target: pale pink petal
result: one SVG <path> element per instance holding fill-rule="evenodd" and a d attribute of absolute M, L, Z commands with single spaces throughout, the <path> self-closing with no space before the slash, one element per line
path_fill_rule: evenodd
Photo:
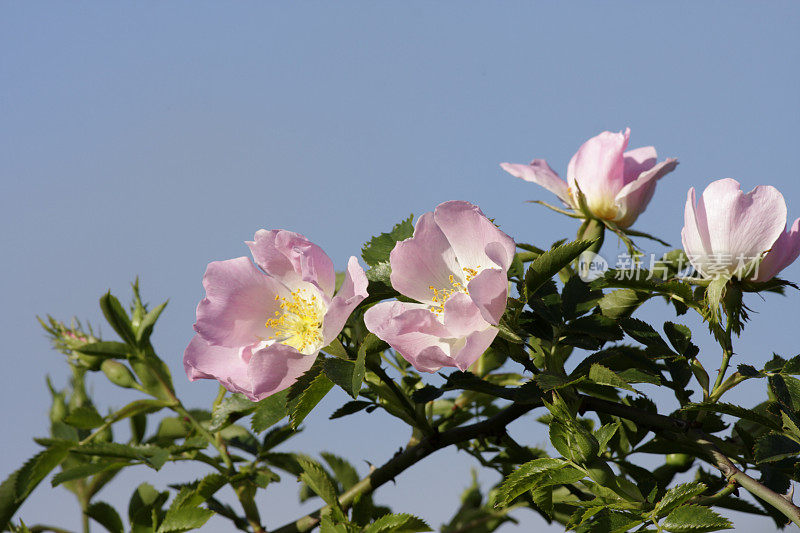
<path fill-rule="evenodd" d="M 574 189 L 579 188 L 586 197 L 588 206 L 593 212 L 605 209 L 613 204 L 616 195 L 625 184 L 623 172 L 624 168 L 623 155 L 627 146 L 630 134 L 630 128 L 623 133 L 603 132 L 585 142 L 573 157 L 568 165 L 567 182 Z"/>
<path fill-rule="evenodd" d="M 738 182 L 732 179 L 722 179 L 712 183 L 706 188 L 698 202 L 696 211 L 699 225 L 707 226 L 710 240 L 711 252 L 723 262 L 725 257 L 731 256 L 734 262 L 739 256 L 749 259 L 756 259 L 764 252 L 769 250 L 786 227 L 786 204 L 780 192 L 772 186 L 759 186 L 746 194 L 742 191 Z"/>
<path fill-rule="evenodd" d="M 426 213 L 419 218 L 416 224 L 413 237 L 397 243 L 390 254 L 391 274 L 391 284 L 400 293 L 421 302 L 431 304 L 434 294 L 430 287 L 434 287 L 438 290 L 453 287 L 449 277 L 454 274 L 458 280 L 462 275 L 453 251 L 445 235 L 435 222 L 433 213 Z"/>
<path fill-rule="evenodd" d="M 206 296 L 197 306 L 197 320 L 194 329 L 210 344 L 232 347 L 239 347 L 252 344 L 267 337 L 266 320 L 273 317 L 279 306 L 274 296 L 285 292 L 285 287 L 279 282 L 260 271 L 248 258 L 241 257 L 235 259 L 209 263 L 203 279 L 203 284 L 206 290 Z"/>
<path fill-rule="evenodd" d="M 247 368 L 247 374 L 253 386 L 249 396 L 254 401 L 260 400 L 289 387 L 304 373 L 310 369 L 316 359 L 317 354 L 306 355 L 302 354 L 292 347 L 283 344 L 275 343 L 253 353 Z"/>
<path fill-rule="evenodd" d="M 759 266 L 756 281 L 767 281 L 775 276 L 785 268 L 794 262 L 800 255 L 800 217 L 794 221 L 789 231 L 782 232 Z"/>
<path fill-rule="evenodd" d="M 503 163 L 500 164 L 501 168 L 513 176 L 541 186 L 553 193 L 567 206 L 571 206 L 571 202 L 566 181 L 560 178 L 543 159 L 535 159 L 528 165 L 521 164 Z"/>
<path fill-rule="evenodd" d="M 657 158 L 657 154 L 656 149 L 652 146 L 648 146 L 627 151 L 623 155 L 623 176 L 625 183 L 629 183 L 634 180 L 642 173 L 652 168 L 656 164 Z"/>
<path fill-rule="evenodd" d="M 617 195 L 615 200 L 618 211 L 617 217 L 613 220 L 621 227 L 626 228 L 630 226 L 646 208 L 654 193 L 658 180 L 675 169 L 678 163 L 676 159 L 670 158 L 647 170 L 624 186 Z"/>
<path fill-rule="evenodd" d="M 433 373 L 438 371 L 443 367 L 451 367 L 456 366 L 456 362 L 453 358 L 446 354 L 441 346 L 435 345 L 424 348 L 413 360 L 406 358 L 418 371 Z"/>
<path fill-rule="evenodd" d="M 684 226 L 681 233 L 683 247 L 693 267 L 697 270 L 702 273 L 706 271 L 706 266 L 709 262 L 708 255 L 709 257 L 711 247 L 707 227 L 704 219 L 702 225 L 697 217 L 696 210 L 696 194 L 693 186 L 688 192 L 685 206 L 684 217 Z"/>
<path fill-rule="evenodd" d="M 494 327 L 488 327 L 486 329 L 475 331 L 467 336 L 464 345 L 453 357 L 456 361 L 456 365 L 460 370 L 465 371 L 489 348 L 498 333 L 498 329 Z"/>
<path fill-rule="evenodd" d="M 364 272 L 357 259 L 351 256 L 349 260 L 345 278 L 338 292 L 331 302 L 323 321 L 323 344 L 326 346 L 339 334 L 348 318 L 357 305 L 363 301 L 368 295 L 367 291 L 368 281 Z"/>
<path fill-rule="evenodd" d="M 470 268 L 478 270 L 497 266 L 507 271 L 514 257 L 516 247 L 513 239 L 497 228 L 482 212 L 477 206 L 465 201 L 448 201 L 437 206 L 434 213 L 436 223 L 446 237 L 454 252 L 459 264 L 463 268 Z M 492 243 L 499 243 L 501 248 L 494 248 L 493 257 L 487 256 L 487 246 Z"/>
<path fill-rule="evenodd" d="M 421 371 L 432 372 L 446 364 L 440 364 L 434 369 L 430 361 L 445 361 L 450 349 L 449 345 L 441 339 L 440 335 L 447 332 L 425 305 L 394 301 L 377 303 L 365 313 L 364 319 L 368 330 L 387 343 L 416 368 Z M 423 355 L 424 362 L 417 361 L 423 352 L 427 355 Z M 448 366 L 455 366 L 452 360 Z M 422 331 L 433 331 L 433 334 Z"/>
<path fill-rule="evenodd" d="M 449 338 L 455 338 L 464 337 L 477 330 L 482 330 L 487 328 L 491 325 L 486 321 L 479 308 L 473 300 L 472 296 L 462 293 L 458 293 L 451 296 L 445 303 L 443 307 L 442 320 L 443 331 L 439 334 L 440 337 Z M 505 306 L 505 299 L 502 304 Z M 494 272 L 488 270 L 484 272 Z"/>
<path fill-rule="evenodd" d="M 186 349 L 183 358 L 184 369 L 190 381 L 194 381 L 198 379 L 216 379 L 229 390 L 236 392 L 240 392 L 248 386 L 247 365 L 239 355 L 239 349 L 219 346 L 212 346 L 202 339 L 199 335 L 195 335 Z"/>
<path fill-rule="evenodd" d="M 332 261 L 323 250 L 300 234 L 284 230 L 259 230 L 255 235 L 254 240 L 246 243 L 250 248 L 256 262 L 265 272 L 278 279 L 289 287 L 296 287 L 299 280 L 317 285 L 328 297 L 332 297 L 335 286 L 335 273 Z"/>
<path fill-rule="evenodd" d="M 497 325 L 505 310 L 507 301 L 508 284 L 507 275 L 503 271 L 496 269 L 486 269 L 479 274 L 469 282 L 467 287 L 472 300 L 479 310 L 486 322 Z"/>

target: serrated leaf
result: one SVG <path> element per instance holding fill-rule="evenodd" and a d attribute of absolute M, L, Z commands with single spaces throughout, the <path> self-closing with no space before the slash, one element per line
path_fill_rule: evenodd
<path fill-rule="evenodd" d="M 152 445 L 127 445 L 111 442 L 106 443 L 89 443 L 70 450 L 74 453 L 103 457 L 113 457 L 139 460 L 150 466 L 156 470 L 160 469 L 169 457 L 169 450 Z"/>
<path fill-rule="evenodd" d="M 18 472 L 15 485 L 15 499 L 20 501 L 25 499 L 36 486 L 54 469 L 64 460 L 75 444 L 68 442 L 55 442 L 48 448 L 41 452 L 25 463 Z"/>
<path fill-rule="evenodd" d="M 528 462 L 522 465 L 504 479 L 493 495 L 493 501 L 492 503 L 495 508 L 506 506 L 515 498 L 534 487 L 541 473 L 562 468 L 567 464 L 565 461 L 553 458 L 540 458 Z"/>
<path fill-rule="evenodd" d="M 701 533 L 733 528 L 731 522 L 710 509 L 699 505 L 687 505 L 673 510 L 664 520 L 660 525 L 661 528 L 672 533 Z"/>
<path fill-rule="evenodd" d="M 364 533 L 419 533 L 432 531 L 429 525 L 423 520 L 413 515 L 404 513 L 398 514 L 390 514 L 384 515 L 368 526 L 364 529 Z"/>
<path fill-rule="evenodd" d="M 390 254 L 397 242 L 410 238 L 413 235 L 414 227 L 412 223 L 413 215 L 396 224 L 390 232 L 381 234 L 374 237 L 362 247 L 362 257 L 367 265 L 373 266 L 382 262 L 388 262 Z"/>
<path fill-rule="evenodd" d="M 348 394 L 355 399 L 357 398 L 361 387 L 361 380 L 357 380 L 357 372 L 356 363 L 352 361 L 335 358 L 326 358 L 323 365 L 325 374 L 332 382 L 339 386 Z M 362 359 L 362 364 L 360 368 L 363 369 L 363 356 Z M 361 376 L 363 380 L 363 372 Z"/>
<path fill-rule="evenodd" d="M 691 330 L 686 326 L 668 321 L 664 323 L 663 329 L 670 343 L 677 353 L 686 357 L 691 358 L 696 356 L 699 350 L 691 341 Z"/>
<path fill-rule="evenodd" d="M 334 419 L 339 418 L 353 414 L 358 412 L 368 407 L 373 404 L 371 402 L 357 400 L 349 401 L 344 404 L 333 412 L 328 419 Z"/>
<path fill-rule="evenodd" d="M 598 302 L 602 315 L 615 320 L 630 316 L 636 309 L 652 296 L 648 293 L 627 288 L 623 288 L 607 292 Z"/>
<path fill-rule="evenodd" d="M 104 421 L 103 417 L 99 414 L 95 408 L 89 405 L 73 408 L 65 418 L 64 422 L 79 429 L 93 429 L 103 425 Z"/>
<path fill-rule="evenodd" d="M 769 418 L 752 410 L 735 405 L 726 403 L 689 403 L 682 407 L 682 411 L 709 411 L 733 416 L 758 423 L 768 428 L 780 431 L 782 426 L 775 420 Z"/>
<path fill-rule="evenodd" d="M 328 465 L 333 473 L 335 478 L 339 483 L 345 492 L 360 481 L 360 477 L 356 469 L 346 460 L 338 456 L 328 452 L 321 452 L 320 454 Z"/>
<path fill-rule="evenodd" d="M 284 390 L 274 394 L 258 402 L 251 421 L 251 427 L 255 433 L 260 433 L 283 419 L 287 414 L 287 400 L 289 389 Z"/>
<path fill-rule="evenodd" d="M 327 504 L 333 506 L 338 506 L 338 494 L 332 480 L 329 475 L 319 464 L 303 458 L 299 458 L 298 461 L 301 466 L 303 471 L 299 477 L 305 484 Z"/>
<path fill-rule="evenodd" d="M 606 385 L 630 391 L 636 393 L 638 392 L 623 379 L 614 372 L 606 367 L 596 363 L 593 363 L 589 371 L 589 379 L 601 385 Z"/>
<path fill-rule="evenodd" d="M 188 508 L 169 509 L 164 518 L 157 531 L 159 533 L 164 533 L 183 532 L 198 528 L 204 525 L 215 513 L 211 510 L 200 508 Z"/>
<path fill-rule="evenodd" d="M 65 482 L 88 477 L 104 471 L 114 469 L 118 470 L 128 465 L 126 462 L 99 462 L 95 463 L 87 463 L 64 470 L 53 476 L 51 483 L 53 488 Z"/>
<path fill-rule="evenodd" d="M 647 346 L 648 351 L 656 355 L 675 355 L 656 330 L 651 326 L 645 322 L 638 319 L 630 318 L 626 318 L 618 322 L 625 332 L 636 341 Z"/>
<path fill-rule="evenodd" d="M 612 422 L 614 423 L 609 423 L 602 426 L 595 431 L 594 435 L 598 442 L 601 451 L 604 450 L 608 443 L 617 431 L 619 427 L 619 422 Z"/>
<path fill-rule="evenodd" d="M 330 344 L 322 349 L 322 351 L 328 354 L 338 358 L 347 360 L 350 356 L 339 339 L 334 339 Z"/>
<path fill-rule="evenodd" d="M 86 510 L 86 515 L 93 519 L 105 528 L 110 533 L 124 533 L 124 526 L 122 520 L 116 510 L 110 504 L 100 501 L 90 504 Z"/>
<path fill-rule="evenodd" d="M 800 454 L 800 444 L 787 436 L 773 432 L 763 436 L 757 441 L 754 452 L 756 462 L 760 463 L 777 461 L 786 458 L 796 456 Z"/>
<path fill-rule="evenodd" d="M 129 317 L 127 313 L 116 297 L 112 295 L 109 291 L 100 298 L 100 307 L 107 321 L 111 326 L 124 341 L 132 346 L 136 344 L 136 337 Z"/>
<path fill-rule="evenodd" d="M 210 425 L 208 429 L 212 432 L 217 432 L 239 419 L 251 413 L 256 410 L 258 404 L 250 400 L 242 394 L 232 394 L 221 401 L 213 410 Z"/>
<path fill-rule="evenodd" d="M 536 290 L 579 256 L 584 251 L 592 245 L 595 241 L 584 241 L 580 240 L 567 243 L 547 251 L 540 255 L 534 260 L 530 264 L 525 276 L 525 282 L 528 293 L 532 295 Z"/>
<path fill-rule="evenodd" d="M 311 411 L 333 387 L 333 383 L 324 374 L 318 374 L 310 384 L 299 395 L 292 399 L 288 400 L 287 407 L 289 414 L 291 426 L 296 429 Z M 291 388 L 289 394 L 287 398 L 291 398 Z"/>
<path fill-rule="evenodd" d="M 701 494 L 707 489 L 706 485 L 700 482 L 690 482 L 681 484 L 668 490 L 662 498 L 656 505 L 653 511 L 653 516 L 659 517 L 669 512 L 673 509 L 682 505 L 692 498 Z"/>
<path fill-rule="evenodd" d="M 154 326 L 160 315 L 162 313 L 168 302 L 164 302 L 147 313 L 140 323 L 136 332 L 136 340 L 141 343 L 148 341 L 152 333 Z"/>

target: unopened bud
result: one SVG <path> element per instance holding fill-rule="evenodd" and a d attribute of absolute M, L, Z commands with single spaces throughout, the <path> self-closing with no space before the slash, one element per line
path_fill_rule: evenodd
<path fill-rule="evenodd" d="M 102 362 L 101 369 L 108 379 L 113 383 L 121 387 L 128 388 L 136 388 L 138 384 L 130 370 L 123 364 L 112 359 L 107 359 Z"/>

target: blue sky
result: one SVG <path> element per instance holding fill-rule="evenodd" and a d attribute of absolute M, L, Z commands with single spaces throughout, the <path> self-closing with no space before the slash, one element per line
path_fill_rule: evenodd
<path fill-rule="evenodd" d="M 44 374 L 63 384 L 67 374 L 61 356 L 51 351 L 34 318 L 38 313 L 100 321 L 96 300 L 107 288 L 127 298 L 129 282 L 139 274 L 145 296 L 152 302 L 171 299 L 154 339 L 188 405 L 209 405 L 216 389 L 212 383 L 188 383 L 182 378 L 181 355 L 192 334 L 195 305 L 203 295 L 201 277 L 208 262 L 247 254 L 244 244 L 258 228 L 292 228 L 321 245 L 341 268 L 368 238 L 411 213 L 420 214 L 451 198 L 473 201 L 517 240 L 545 245 L 576 232 L 572 221 L 523 200 L 553 200 L 545 190 L 507 176 L 497 163 L 544 157 L 562 176 L 571 155 L 584 140 L 602 130 L 632 129 L 631 146 L 655 145 L 661 157 L 678 157 L 681 166 L 660 183 L 656 196 L 635 227 L 679 245 L 686 191 L 722 177 L 735 177 L 747 190 L 758 184 L 775 184 L 785 195 L 792 220 L 800 215 L 800 190 L 796 161 L 800 121 L 799 4 L 788 2 L 630 2 L 365 3 L 56 2 L 0 4 L 0 210 L 2 262 L 0 324 L 6 380 L 0 391 L 3 440 L 0 474 L 3 478 L 37 450 L 30 438 L 45 434 L 48 402 Z M 296 445 L 309 453 L 327 449 L 354 459 L 360 467 L 385 461 L 407 438 L 404 427 L 383 416 L 358 415 L 331 423 L 326 416 L 346 397 L 337 391 L 314 415 Z M 461 489 L 469 483 L 468 458 L 448 451 L 402 476 L 378 496 L 399 510 L 419 513 L 435 526 L 446 520 Z M 800 293 L 748 299 L 757 314 L 737 345 L 738 361 L 761 365 L 775 352 L 791 357 L 799 351 L 787 326 L 797 322 Z M 26 522 L 55 522 L 77 530 L 80 518 L 68 492 L 42 487 L 20 511 Z M 268 528 L 299 516 L 293 479 L 259 500 Z M 196 478 L 198 473 L 176 468 L 156 475 L 141 470 L 111 485 L 102 495 L 123 508 L 134 484 L 146 479 L 163 487 L 172 480 Z M 697 328 L 703 362 L 715 368 L 719 353 L 701 327 Z M 92 386 L 101 399 L 120 406 L 128 397 L 95 379 Z M 546 443 L 545 433 L 528 422 L 512 429 L 532 443 Z M 749 404 L 766 394 L 758 385 L 730 397 Z M 673 318 L 668 309 L 653 304 L 644 315 L 660 322 Z M 523 513 L 521 532 L 541 523 L 532 513 Z M 800 280 L 797 263 L 783 273 L 789 279 Z M 223 523 L 211 521 L 208 529 L 219 531 Z"/>

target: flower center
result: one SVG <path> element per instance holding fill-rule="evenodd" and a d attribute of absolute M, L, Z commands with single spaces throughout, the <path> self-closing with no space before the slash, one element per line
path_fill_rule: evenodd
<path fill-rule="evenodd" d="M 431 299 L 432 304 L 428 309 L 436 315 L 441 315 L 446 301 L 454 294 L 460 292 L 466 294 L 470 294 L 465 284 L 457 279 L 451 274 L 449 277 L 450 286 L 439 289 L 432 285 L 428 288 L 434 293 Z M 462 268 L 465 282 L 467 283 L 480 273 L 481 266 L 479 265 L 475 268 Z"/>
<path fill-rule="evenodd" d="M 273 333 L 269 338 L 281 343 L 293 347 L 303 354 L 312 354 L 320 348 L 323 342 L 322 331 L 322 326 L 325 309 L 320 300 L 316 295 L 305 293 L 299 289 L 291 292 L 287 299 L 276 295 L 275 300 L 280 302 L 281 311 L 275 311 L 275 318 L 267 320 L 265 326 L 272 329 Z"/>

